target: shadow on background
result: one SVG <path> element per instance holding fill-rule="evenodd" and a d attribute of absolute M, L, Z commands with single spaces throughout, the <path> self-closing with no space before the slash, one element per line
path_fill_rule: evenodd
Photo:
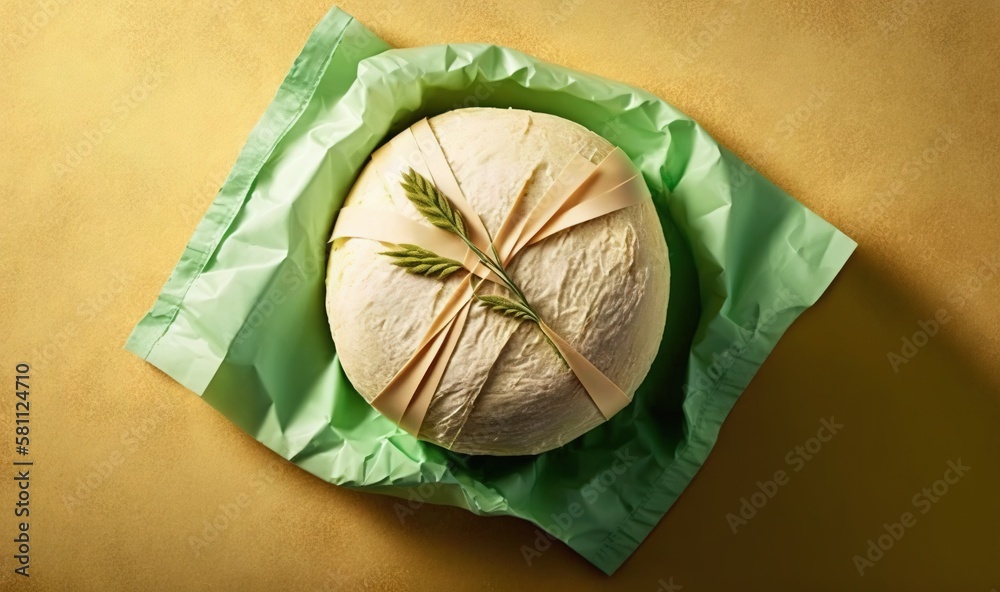
<path fill-rule="evenodd" d="M 1000 582 L 996 559 L 1000 546 L 997 461 L 999 450 L 996 375 L 968 365 L 952 336 L 957 314 L 895 371 L 888 358 L 889 352 L 901 353 L 903 336 L 910 337 L 946 303 L 926 302 L 885 282 L 885 270 L 860 247 L 823 298 L 790 328 L 732 412 L 713 453 L 698 477 L 625 569 L 630 577 L 661 564 L 674 572 L 676 581 L 700 589 L 731 589 L 736 585 L 773 585 L 780 589 L 884 589 L 891 584 L 914 590 L 936 589 L 989 591 Z M 886 533 L 883 524 L 898 522 L 905 511 L 914 515 L 915 524 L 886 550 L 868 553 L 868 541 Z M 958 459 L 971 470 L 934 501 L 922 495 Z M 823 419 L 845 426 L 816 452 L 802 455 L 795 449 L 817 435 Z M 740 516 L 742 500 L 763 489 L 777 492 L 758 508 L 744 510 L 745 524 L 726 515 Z M 788 473 L 786 485 L 768 486 L 779 469 Z M 860 576 L 855 554 L 871 562 Z M 712 569 L 724 557 L 726 569 Z"/>

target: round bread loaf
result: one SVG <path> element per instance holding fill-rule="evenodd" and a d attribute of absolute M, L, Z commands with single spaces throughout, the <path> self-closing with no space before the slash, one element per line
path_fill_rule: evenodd
<path fill-rule="evenodd" d="M 572 227 L 524 249 L 506 268 L 542 319 L 631 398 L 649 370 L 659 347 L 666 318 L 669 277 L 667 247 L 652 201 L 647 201 Z M 458 452 L 497 455 L 537 454 L 560 446 L 605 421 L 603 416 L 573 373 L 564 366 L 533 323 L 514 320 L 474 305 L 419 431 L 419 438 Z M 357 390 L 370 402 L 413 355 L 420 341 L 464 274 L 458 272 L 444 281 L 407 273 L 381 254 L 388 246 L 369 239 L 345 238 L 334 241 L 329 259 L 326 303 L 331 330 L 342 367 Z M 428 121 L 466 198 L 494 236 L 527 180 L 523 209 L 529 212 L 577 152 L 598 164 L 614 148 L 609 142 L 579 125 L 555 116 L 520 110 L 478 109 L 451 110 Z M 369 163 L 360 175 L 344 204 L 397 212 L 427 224 L 411 203 L 392 198 L 377 170 Z M 487 290 L 506 295 L 500 287 Z"/>

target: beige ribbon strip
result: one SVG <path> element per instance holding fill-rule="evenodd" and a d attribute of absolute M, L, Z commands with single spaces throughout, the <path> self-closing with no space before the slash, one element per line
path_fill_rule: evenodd
<path fill-rule="evenodd" d="M 412 434 L 416 435 L 458 340 L 471 305 L 472 287 L 468 275 L 446 303 L 411 358 L 372 401 L 372 405 L 384 415 Z M 401 395 L 410 392 L 409 398 Z"/>
<path fill-rule="evenodd" d="M 570 162 L 566 165 L 529 215 L 521 229 L 513 247 L 512 254 L 519 252 L 536 233 L 557 213 L 563 208 L 569 199 L 589 178 L 596 170 L 595 165 L 588 159 L 579 154 L 574 154 Z"/>
<path fill-rule="evenodd" d="M 524 248 L 573 226 L 649 199 L 648 189 L 632 163 L 617 147 L 600 164 L 595 165 L 579 154 L 573 157 L 529 214 L 518 220 L 516 213 L 522 204 L 526 182 L 494 239 L 494 244 L 505 265 Z M 472 275 L 467 275 L 436 316 L 413 356 L 372 401 L 373 406 L 408 432 L 416 436 L 464 327 L 473 300 Z M 489 249 L 489 235 L 479 216 L 468 203 L 427 120 L 422 120 L 371 155 L 372 162 L 393 200 L 407 200 L 398 180 L 410 168 L 429 178 L 463 215 L 472 241 L 483 251 Z M 341 208 L 331 240 L 342 238 L 364 238 L 392 244 L 413 243 L 463 263 L 463 267 L 476 276 L 499 283 L 499 278 L 489 272 L 459 237 L 440 229 L 417 222 L 398 213 L 357 206 Z M 624 392 L 544 322 L 539 327 L 553 342 L 604 417 L 609 419 L 631 401 Z"/>
<path fill-rule="evenodd" d="M 430 178 L 434 184 L 452 203 L 461 213 L 468 226 L 468 232 L 471 242 L 486 253 L 490 242 L 488 233 L 478 214 L 467 201 L 435 135 L 426 119 L 422 119 L 410 127 L 410 131 L 430 172 Z"/>
<path fill-rule="evenodd" d="M 362 206 L 351 206 L 341 208 L 331 241 L 341 238 L 361 237 L 392 244 L 412 244 L 419 245 L 441 256 L 461 261 L 469 250 L 463 241 L 453 234 L 439 228 L 420 223 L 396 212 Z M 378 221 L 377 225 L 370 223 L 373 219 Z"/>

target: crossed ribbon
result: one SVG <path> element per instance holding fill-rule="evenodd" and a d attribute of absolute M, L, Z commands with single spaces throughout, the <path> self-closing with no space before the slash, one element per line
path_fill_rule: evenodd
<path fill-rule="evenodd" d="M 433 397 L 459 339 L 473 301 L 472 276 L 500 284 L 499 278 L 487 269 L 460 238 L 444 230 L 416 221 L 396 212 L 359 206 L 341 208 L 330 242 L 340 238 L 362 238 L 393 244 L 407 243 L 418 245 L 442 256 L 462 262 L 466 275 L 434 320 L 410 359 L 371 402 L 373 407 L 412 435 L 417 436 Z M 621 149 L 616 148 L 597 165 L 579 154 L 574 155 L 527 217 L 517 217 L 528 181 L 522 187 L 493 241 L 504 267 L 523 249 L 570 227 L 639 203 L 651 196 L 639 172 Z M 407 200 L 400 184 L 392 180 L 399 176 L 399 159 L 432 182 L 450 201 L 466 220 L 470 241 L 485 252 L 489 249 L 489 235 L 478 214 L 470 207 L 433 131 L 425 118 L 372 154 L 372 162 L 393 198 L 404 204 Z M 546 324 L 541 321 L 540 328 L 555 345 L 606 420 L 629 404 L 631 398 Z"/>

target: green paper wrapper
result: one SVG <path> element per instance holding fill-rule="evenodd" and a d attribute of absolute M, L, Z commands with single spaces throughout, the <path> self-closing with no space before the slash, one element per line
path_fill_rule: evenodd
<path fill-rule="evenodd" d="M 725 417 L 787 327 L 822 294 L 856 246 L 851 239 L 801 205 L 713 140 L 699 125 L 662 100 L 642 90 L 540 61 L 511 49 L 484 44 L 454 44 L 394 50 L 336 7 L 316 27 L 197 229 L 150 312 L 138 324 L 125 346 L 193 391 L 277 454 L 332 484 L 407 498 L 396 507 L 403 514 L 413 511 L 414 501 L 460 506 L 480 515 L 512 515 L 531 521 L 610 575 L 626 560 L 685 489 L 710 452 Z M 669 311 L 659 355 L 631 405 L 604 424 L 559 449 L 532 457 L 481 457 L 461 455 L 415 439 L 372 409 L 349 383 L 338 362 L 324 309 L 327 244 L 335 215 L 373 149 L 420 118 L 468 106 L 512 107 L 554 114 L 582 124 L 620 147 L 641 171 L 653 197 L 670 250 L 671 278 Z M 528 539 L 519 551 L 530 564 L 544 545 Z"/>

